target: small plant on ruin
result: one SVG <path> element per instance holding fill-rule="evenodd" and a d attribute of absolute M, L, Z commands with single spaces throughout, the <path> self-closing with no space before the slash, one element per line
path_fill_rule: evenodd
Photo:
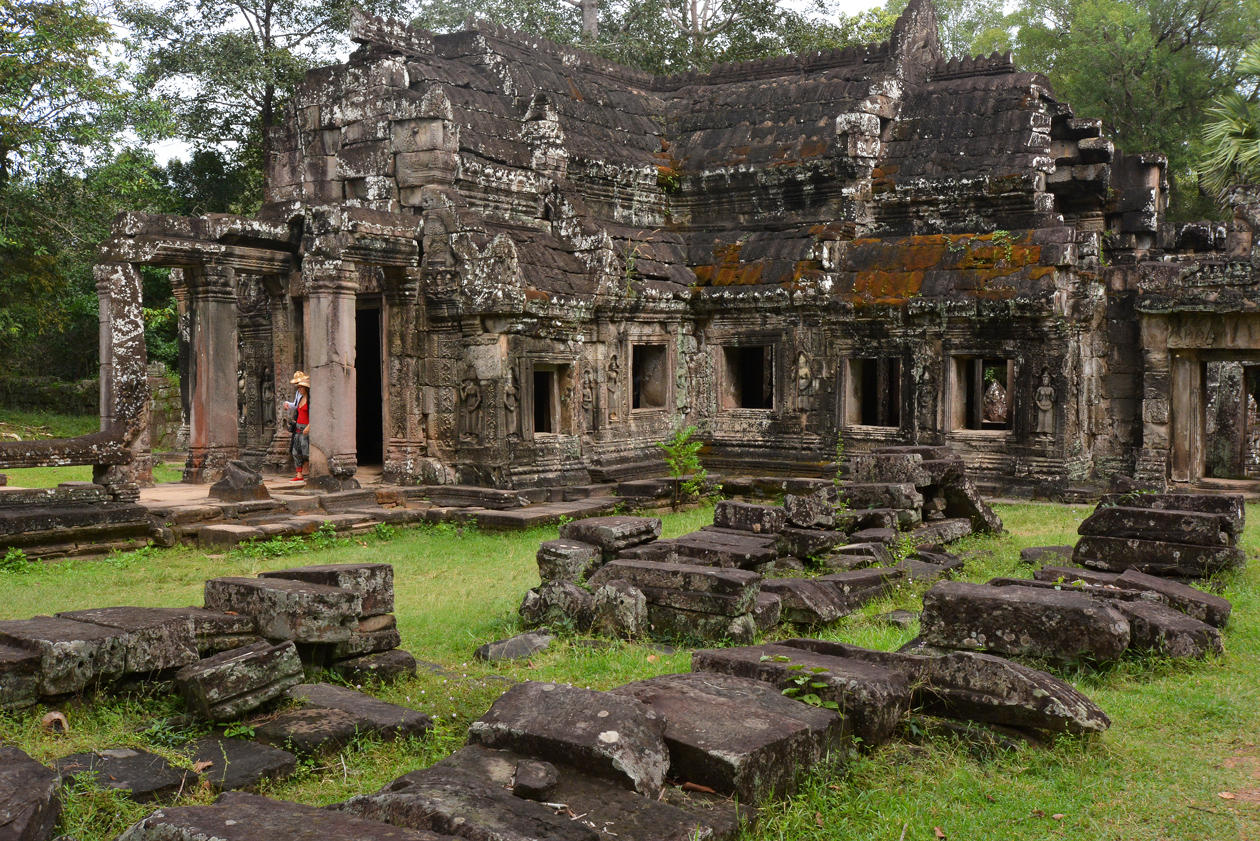
<path fill-rule="evenodd" d="M 376 539 L 383 541 L 390 541 L 397 537 L 399 532 L 396 527 L 388 523 L 376 523 L 373 530 Z"/>
<path fill-rule="evenodd" d="M 993 232 L 992 237 L 994 244 L 1003 249 L 1004 258 L 1008 263 L 1012 261 L 1013 257 L 1013 246 L 1016 241 L 1015 237 L 1009 230 L 998 229 Z"/>
<path fill-rule="evenodd" d="M 899 533 L 897 539 L 894 543 L 890 544 L 888 548 L 895 565 L 903 563 L 916 549 L 915 543 L 909 534 L 903 533 Z"/>
<path fill-rule="evenodd" d="M 833 477 L 833 484 L 836 498 L 832 505 L 837 517 L 850 511 L 843 485 L 842 475 L 845 456 L 845 443 L 842 435 L 837 433 L 834 455 L 835 471 Z"/>
<path fill-rule="evenodd" d="M 10 547 L 0 561 L 0 572 L 23 574 L 32 571 L 36 564 L 28 558 L 22 549 L 15 547 Z"/>
<path fill-rule="evenodd" d="M 792 664 L 787 656 L 779 655 L 769 656 L 763 655 L 760 660 L 789 663 L 787 670 L 793 673 L 789 678 L 789 685 L 780 691 L 783 695 L 815 707 L 828 709 L 839 712 L 838 702 L 824 699 L 817 693 L 830 687 L 822 678 L 829 673 L 826 668 L 818 666 L 807 668 L 802 664 Z"/>
<path fill-rule="evenodd" d="M 670 475 L 673 480 L 673 510 L 679 510 L 683 495 L 698 494 L 703 490 L 707 474 L 700 461 L 699 454 L 703 447 L 703 442 L 693 439 L 698 429 L 694 424 L 679 428 L 667 441 L 657 442 L 657 446 L 662 449 Z"/>
<path fill-rule="evenodd" d="M 312 546 L 321 549 L 332 548 L 338 545 L 339 541 L 337 537 L 335 526 L 331 522 L 325 521 L 319 527 L 311 536 L 310 541 Z"/>
<path fill-rule="evenodd" d="M 224 736 L 228 738 L 241 737 L 251 739 L 255 737 L 255 728 L 250 724 L 243 722 L 235 722 L 228 725 L 224 728 Z"/>

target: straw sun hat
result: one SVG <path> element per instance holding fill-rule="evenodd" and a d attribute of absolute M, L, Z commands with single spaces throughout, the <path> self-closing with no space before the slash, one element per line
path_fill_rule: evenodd
<path fill-rule="evenodd" d="M 301 371 L 296 371 L 289 383 L 292 385 L 301 386 L 309 389 L 311 384 L 309 375 Z"/>

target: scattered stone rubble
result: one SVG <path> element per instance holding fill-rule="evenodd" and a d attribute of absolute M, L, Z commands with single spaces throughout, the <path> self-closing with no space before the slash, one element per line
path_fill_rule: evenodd
<path fill-rule="evenodd" d="M 936 545 L 976 531 L 1000 531 L 1000 521 L 967 480 L 961 460 L 944 447 L 891 447 L 852 459 L 851 480 L 837 484 L 823 479 L 772 477 L 723 481 L 723 492 L 743 496 L 718 502 L 712 525 L 676 538 L 660 539 L 661 520 L 652 517 L 602 516 L 565 524 L 558 539 L 541 544 L 537 556 L 541 584 L 527 593 L 519 611 L 529 626 L 569 626 L 615 636 L 637 636 L 751 643 L 756 633 L 782 623 L 808 627 L 828 624 L 887 594 L 900 580 L 935 580 L 961 567 L 961 561 Z M 899 564 L 894 557 L 904 546 L 915 547 Z M 751 501 L 782 496 L 782 506 Z M 802 577 L 812 567 L 816 575 Z"/>

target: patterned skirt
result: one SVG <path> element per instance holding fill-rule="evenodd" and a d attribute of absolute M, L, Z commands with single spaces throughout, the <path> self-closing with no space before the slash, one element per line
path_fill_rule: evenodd
<path fill-rule="evenodd" d="M 309 438 L 306 425 L 298 425 L 295 432 L 292 434 L 290 450 L 292 458 L 296 467 L 302 467 L 309 459 Z"/>

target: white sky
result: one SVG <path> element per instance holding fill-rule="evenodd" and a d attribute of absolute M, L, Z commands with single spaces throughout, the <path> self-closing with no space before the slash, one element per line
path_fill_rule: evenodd
<path fill-rule="evenodd" d="M 148 144 L 148 148 L 153 152 L 159 164 L 165 164 L 174 158 L 186 159 L 190 157 L 193 147 L 184 141 L 176 139 L 170 139 Z M 884 0 L 831 0 L 831 10 L 850 16 L 856 15 L 875 7 L 884 5 Z M 783 4 L 789 8 L 806 9 L 814 5 L 807 0 L 783 0 Z M 344 61 L 348 55 L 348 50 L 346 54 L 337 56 L 337 61 Z"/>

